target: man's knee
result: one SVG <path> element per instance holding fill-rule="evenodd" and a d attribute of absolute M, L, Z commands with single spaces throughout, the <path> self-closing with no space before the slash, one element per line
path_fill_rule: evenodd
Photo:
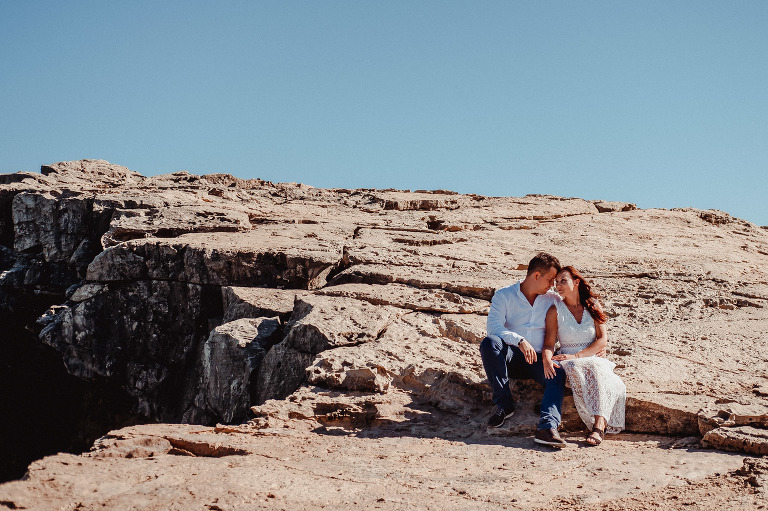
<path fill-rule="evenodd" d="M 498 336 L 492 335 L 484 338 L 479 347 L 481 354 L 485 353 L 492 354 L 498 354 L 502 351 L 504 344 L 502 340 Z"/>

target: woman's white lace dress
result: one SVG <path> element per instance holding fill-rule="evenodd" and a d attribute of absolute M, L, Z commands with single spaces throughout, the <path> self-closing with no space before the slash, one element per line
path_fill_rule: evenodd
<path fill-rule="evenodd" d="M 558 362 L 564 369 L 573 392 L 574 401 L 579 415 L 588 428 L 592 430 L 595 415 L 604 416 L 607 422 L 606 432 L 617 433 L 625 428 L 625 406 L 626 388 L 623 382 L 613 371 L 615 364 L 604 357 L 591 356 Z M 560 301 L 556 301 L 558 321 L 558 338 L 560 345 L 559 354 L 575 354 L 590 345 L 596 339 L 596 331 L 593 319 L 588 310 L 584 310 L 581 323 L 578 323 L 565 304 Z"/>

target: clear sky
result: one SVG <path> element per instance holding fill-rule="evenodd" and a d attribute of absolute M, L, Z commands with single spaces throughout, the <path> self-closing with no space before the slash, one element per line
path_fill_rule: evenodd
<path fill-rule="evenodd" d="M 536 193 L 633 202 L 642 207 L 691 207 L 720 209 L 763 226 L 768 224 L 768 0 L 560 1 L 366 1 L 158 1 L 0 0 L 0 173 L 39 169 L 41 164 L 86 158 L 103 158 L 148 175 L 184 170 L 199 174 L 226 172 L 240 177 L 306 183 L 317 187 L 434 189 L 502 196 Z"/>

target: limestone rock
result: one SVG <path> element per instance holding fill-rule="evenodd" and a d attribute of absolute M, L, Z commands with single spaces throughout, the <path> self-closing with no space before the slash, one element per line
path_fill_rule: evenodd
<path fill-rule="evenodd" d="M 295 297 L 304 295 L 300 291 L 253 287 L 224 286 L 222 290 L 224 316 L 222 321 L 227 322 L 242 318 L 253 318 L 278 316 L 287 320 L 293 310 Z"/>
<path fill-rule="evenodd" d="M 251 405 L 251 392 L 255 390 L 255 379 L 264 356 L 274 343 L 282 328 L 279 318 L 266 318 L 248 319 L 244 318 L 227 323 L 215 328 L 203 345 L 200 372 L 201 382 L 194 403 L 205 412 L 213 414 L 217 421 L 228 423 L 243 422 L 246 418 Z"/>
<path fill-rule="evenodd" d="M 14 232 L 14 251 L 22 253 L 40 252 L 46 262 L 66 262 L 74 257 L 76 261 L 86 264 L 99 252 L 97 238 L 92 234 L 98 231 L 98 226 L 106 220 L 93 210 L 93 203 L 91 199 L 78 197 L 63 198 L 50 193 L 34 193 L 24 192 L 16 195 L 13 200 L 12 209 Z M 79 251 L 85 251 L 85 255 L 75 254 Z"/>
<path fill-rule="evenodd" d="M 492 273 L 484 275 L 471 274 L 466 272 L 444 269 L 435 270 L 416 267 L 390 267 L 379 264 L 354 264 L 338 274 L 333 278 L 331 284 L 338 285 L 349 283 L 362 283 L 372 285 L 384 285 L 393 283 L 402 284 L 421 289 L 441 289 L 448 292 L 490 302 L 495 289 L 502 286 L 505 282 L 501 273 Z"/>
<path fill-rule="evenodd" d="M 445 423 L 449 416 L 419 408 L 410 409 L 408 415 L 386 414 L 385 403 L 361 394 L 342 404 L 328 395 L 325 402 L 303 407 L 303 412 L 326 422 L 314 431 L 304 429 L 297 397 L 295 416 L 263 424 L 222 427 L 152 424 L 111 431 L 92 452 L 81 456 L 63 453 L 33 462 L 25 479 L 0 485 L 0 499 L 8 509 L 64 509 L 79 506 L 84 509 L 214 509 L 315 509 L 323 507 L 385 509 L 424 508 L 493 510 L 513 505 L 522 509 L 552 508 L 554 498 L 560 507 L 584 510 L 597 506 L 636 511 L 658 507 L 660 499 L 665 508 L 731 509 L 740 506 L 757 510 L 766 500 L 748 481 L 763 465 L 747 465 L 741 457 L 722 452 L 670 448 L 673 440 L 635 435 L 607 441 L 598 449 L 568 448 L 557 452 L 556 464 L 550 450 L 534 448 L 530 437 L 457 436 Z M 383 418 L 366 425 L 365 417 L 373 412 Z M 359 426 L 355 433 L 341 427 L 353 421 Z M 551 485 L 536 485 L 540 480 L 551 480 Z M 745 476 L 734 472 L 746 469 Z M 610 473 L 615 477 L 598 477 Z"/>
<path fill-rule="evenodd" d="M 121 382 L 126 390 L 137 400 L 137 409 L 144 415 L 162 420 L 181 421 L 195 392 L 194 373 L 201 329 L 206 327 L 201 321 L 212 312 L 206 311 L 215 296 L 199 285 L 156 280 L 141 280 L 127 283 L 112 283 L 98 293 L 83 292 L 82 300 L 60 310 L 41 332 L 40 336 L 43 341 L 61 353 L 64 363 L 71 374 L 90 380 L 102 378 Z"/>
<path fill-rule="evenodd" d="M 742 467 L 738 471 L 738 473 L 747 477 L 747 482 L 752 486 L 758 488 L 761 493 L 768 493 L 768 459 L 754 459 L 746 458 Z"/>
<path fill-rule="evenodd" d="M 471 340 L 443 338 L 439 326 L 432 316 L 423 313 L 413 312 L 393 319 L 386 329 L 374 341 L 355 346 L 341 346 L 319 352 L 306 372 L 307 382 L 318 387 L 354 391 L 361 390 L 384 393 L 395 387 L 410 394 L 414 401 L 425 403 L 464 416 L 470 416 L 479 412 L 478 407 L 483 401 L 488 390 L 478 355 L 477 347 Z"/>
<path fill-rule="evenodd" d="M 243 212 L 195 205 L 176 207 L 169 209 L 116 210 L 110 223 L 110 229 L 102 237 L 102 245 L 106 247 L 128 240 L 153 236 L 162 238 L 177 237 L 184 233 L 205 232 L 245 232 L 252 228 L 248 215 Z"/>
<path fill-rule="evenodd" d="M 152 458 L 169 452 L 172 448 L 171 444 L 166 438 L 151 436 L 139 436 L 118 433 L 116 434 L 108 434 L 98 439 L 92 447 L 90 455 L 97 458 Z"/>
<path fill-rule="evenodd" d="M 349 297 L 366 301 L 375 305 L 389 305 L 409 310 L 448 313 L 460 313 L 487 314 L 489 302 L 441 290 L 428 289 L 424 290 L 411 286 L 392 284 L 382 286 L 359 284 L 341 284 L 321 289 L 318 294 L 333 296 Z"/>
<path fill-rule="evenodd" d="M 76 185 L 89 184 L 94 187 L 102 188 L 136 186 L 141 184 L 145 178 L 138 173 L 123 166 L 113 164 L 103 160 L 86 159 L 77 161 L 61 162 L 41 166 L 41 173 L 45 176 L 55 179 L 57 183 L 64 185 Z"/>
<path fill-rule="evenodd" d="M 613 212 L 633 211 L 637 209 L 636 204 L 616 201 L 610 201 L 599 200 L 595 201 L 592 201 L 595 206 L 600 213 Z"/>
<path fill-rule="evenodd" d="M 723 427 L 712 429 L 705 434 L 702 440 L 702 444 L 707 447 L 730 451 L 743 452 L 758 455 L 764 455 L 768 454 L 768 430 L 747 426 L 740 426 L 736 427 Z"/>
<path fill-rule="evenodd" d="M 660 400 L 655 394 L 642 394 L 634 390 L 628 390 L 626 405 L 626 427 L 629 432 L 638 430 L 668 435 L 685 436 L 698 434 L 697 405 L 700 401 L 688 399 L 687 396 L 669 395 Z"/>
<path fill-rule="evenodd" d="M 303 239 L 303 234 L 309 231 L 298 226 L 292 229 L 263 229 L 224 240 L 214 235 L 202 234 L 187 234 L 168 240 L 151 239 L 135 240 L 110 247 L 97 256 L 88 268 L 87 279 L 93 281 L 125 281 L 145 278 L 186 282 L 207 285 L 239 285 L 302 288 L 309 289 L 324 286 L 329 273 L 342 264 L 341 246 L 336 243 L 324 243 L 313 237 L 308 241 Z"/>
<path fill-rule="evenodd" d="M 266 436 L 271 422 L 305 440 L 310 431 L 427 436 L 487 442 L 515 442 L 534 429 L 541 389 L 530 381 L 513 382 L 519 409 L 507 428 L 488 434 L 484 423 L 492 403 L 477 348 L 485 333 L 485 315 L 494 291 L 524 277 L 529 258 L 542 249 L 579 268 L 593 283 L 608 314 L 609 356 L 628 388 L 627 429 L 634 433 L 705 438 L 722 449 L 760 450 L 768 401 L 763 372 L 768 360 L 763 344 L 768 335 L 768 231 L 719 211 L 638 209 L 633 204 L 535 195 L 520 198 L 486 197 L 438 191 L 320 189 L 300 184 L 245 180 L 222 174 L 199 176 L 183 171 L 148 177 L 98 159 L 46 165 L 41 172 L 0 176 L 0 313 L 37 333 L 54 348 L 71 374 L 124 389 L 135 402 L 135 411 L 147 420 L 205 423 L 246 421 L 248 408 L 254 405 L 259 420 L 242 427 Z M 212 439 L 198 441 L 165 431 L 153 440 L 111 439 L 114 456 L 204 456 L 250 450 L 230 444 L 218 451 Z M 568 433 L 583 428 L 567 396 L 563 427 Z M 216 430 L 215 435 L 230 435 L 235 425 Z"/>
<path fill-rule="evenodd" d="M 461 341 L 468 342 L 479 345 L 486 336 L 486 327 L 487 317 L 475 314 L 443 314 L 433 320 L 438 327 L 441 336 L 457 341 Z"/>
<path fill-rule="evenodd" d="M 610 355 L 632 392 L 629 402 L 631 430 L 688 435 L 698 424 L 697 410 L 713 403 L 708 394 L 731 400 L 748 392 L 755 399 L 746 403 L 761 407 L 765 396 L 753 391 L 755 372 L 748 366 L 726 367 L 718 339 L 729 338 L 743 353 L 760 353 L 759 340 L 768 329 L 759 311 L 768 301 L 760 279 L 743 279 L 744 253 L 760 258 L 766 250 L 766 232 L 724 214 L 694 210 L 639 210 L 628 204 L 533 195 L 521 198 L 494 198 L 443 192 L 383 190 L 325 190 L 297 184 L 277 184 L 222 175 L 198 176 L 183 171 L 147 178 L 107 162 L 86 160 L 45 166 L 43 176 L 15 175 L 1 191 L 12 216 L 13 246 L 0 281 L 5 304 L 19 303 L 29 287 L 70 298 L 65 307 L 42 321 L 43 337 L 63 353 L 71 370 L 85 377 L 109 377 L 132 391 L 149 415 L 166 407 L 148 404 L 161 394 L 152 389 L 166 378 L 199 381 L 200 356 L 213 328 L 242 318 L 277 317 L 290 321 L 259 369 L 258 401 L 288 395 L 304 382 L 349 391 L 391 392 L 393 387 L 445 409 L 489 403 L 475 347 L 484 335 L 484 315 L 494 290 L 524 276 L 525 265 L 533 252 L 546 249 L 582 269 L 603 293 L 609 316 Z M 121 365 L 114 361 L 113 346 L 153 345 L 150 332 L 171 332 L 167 349 L 187 354 L 162 369 L 148 358 L 137 365 L 134 374 L 155 374 L 140 391 L 131 379 L 109 369 Z M 137 304 L 127 315 L 142 333 L 132 340 L 107 325 L 94 320 L 109 300 L 131 300 Z M 166 289 L 197 289 L 194 295 L 165 292 L 181 319 L 196 325 L 191 333 L 148 309 Z M 205 401 L 194 384 L 178 385 L 175 398 L 189 413 Z M 721 314 L 751 322 L 752 333 L 729 332 Z M 96 339 L 111 339 L 97 357 L 82 350 Z M 344 301 L 350 309 L 343 310 L 322 300 Z M 717 262 L 700 257 L 699 253 L 719 253 Z M 572 247 L 574 232 L 582 233 L 577 252 Z M 307 303 L 319 307 L 311 315 Z"/>
<path fill-rule="evenodd" d="M 389 306 L 375 306 L 369 303 L 350 299 L 312 295 L 297 299 L 291 319 L 286 325 L 284 339 L 268 353 L 263 362 L 263 367 L 257 380 L 256 393 L 256 403 L 262 403 L 268 399 L 283 398 L 298 388 L 306 379 L 305 370 L 317 354 L 330 349 L 337 349 L 343 347 L 357 347 L 378 340 L 394 320 L 404 312 Z"/>
<path fill-rule="evenodd" d="M 755 404 L 744 405 L 739 403 L 726 403 L 714 408 L 706 408 L 699 411 L 698 416 L 699 431 L 703 435 L 716 428 L 740 426 L 753 426 L 766 430 L 766 436 L 768 439 L 768 407 L 763 405 Z"/>

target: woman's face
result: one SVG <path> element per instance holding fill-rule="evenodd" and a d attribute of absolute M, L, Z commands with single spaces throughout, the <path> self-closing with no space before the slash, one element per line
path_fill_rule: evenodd
<path fill-rule="evenodd" d="M 555 286 L 557 291 L 561 296 L 565 296 L 573 292 L 577 288 L 578 284 L 578 279 L 574 280 L 570 272 L 566 271 L 562 271 L 557 274 L 555 281 Z"/>

